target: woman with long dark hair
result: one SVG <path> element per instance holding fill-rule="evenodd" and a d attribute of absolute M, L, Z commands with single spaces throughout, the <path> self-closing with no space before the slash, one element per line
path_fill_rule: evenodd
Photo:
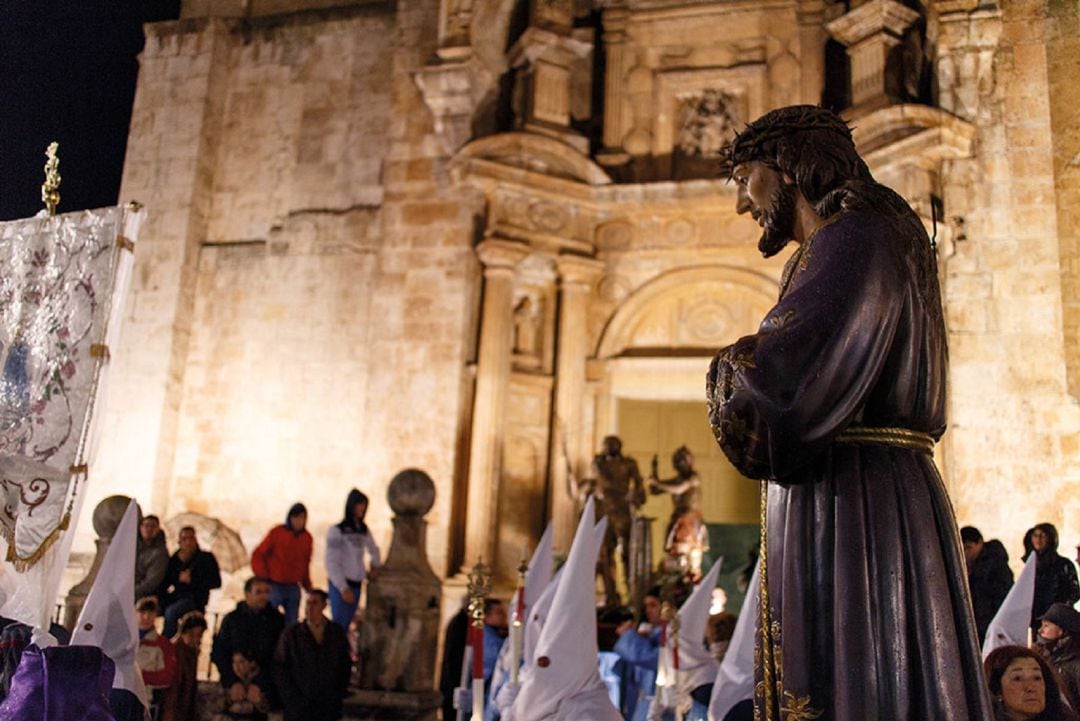
<path fill-rule="evenodd" d="M 984 662 L 984 668 L 993 701 L 996 721 L 1077 721 L 1077 717 L 1065 703 L 1058 678 L 1055 672 L 1040 654 L 1023 646 L 1004 646 L 996 649 L 988 655 Z"/>
<path fill-rule="evenodd" d="M 328 530 L 325 560 L 329 583 L 329 597 L 333 621 L 347 629 L 355 614 L 358 605 L 362 583 L 369 577 L 373 577 L 381 562 L 380 553 L 364 520 L 368 506 L 368 496 L 354 488 L 349 493 L 346 501 L 343 520 Z"/>

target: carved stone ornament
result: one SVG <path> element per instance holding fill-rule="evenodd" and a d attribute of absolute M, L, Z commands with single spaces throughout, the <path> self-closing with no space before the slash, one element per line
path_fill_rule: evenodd
<path fill-rule="evenodd" d="M 715 89 L 707 89 L 700 93 L 685 98 L 682 107 L 680 128 L 677 140 L 677 147 L 686 155 L 707 158 L 718 158 L 724 145 L 732 138 L 738 129 L 737 102 L 731 94 Z"/>

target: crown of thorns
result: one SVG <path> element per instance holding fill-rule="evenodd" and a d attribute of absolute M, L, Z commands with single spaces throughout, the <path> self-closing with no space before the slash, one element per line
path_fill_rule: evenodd
<path fill-rule="evenodd" d="M 738 165 L 755 160 L 771 160 L 775 153 L 775 144 L 779 139 L 808 132 L 821 131 L 832 133 L 844 142 L 853 144 L 851 129 L 843 119 L 828 109 L 811 105 L 795 105 L 777 109 L 768 113 L 749 124 L 722 151 L 721 170 L 725 177 L 730 177 Z"/>

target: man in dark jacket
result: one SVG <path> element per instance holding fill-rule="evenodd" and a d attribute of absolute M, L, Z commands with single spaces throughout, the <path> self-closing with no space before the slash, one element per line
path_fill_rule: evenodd
<path fill-rule="evenodd" d="M 270 582 L 260 577 L 252 577 L 244 584 L 245 599 L 237 604 L 236 609 L 225 616 L 212 648 L 211 659 L 218 669 L 222 685 L 228 693 L 239 680 L 233 670 L 233 653 L 240 651 L 247 652 L 256 663 L 265 677 L 272 680 L 275 648 L 285 625 L 283 616 L 276 608 L 269 606 Z M 276 706 L 276 696 L 273 689 L 265 689 L 272 705 Z"/>
<path fill-rule="evenodd" d="M 972 605 L 980 643 L 984 642 L 987 629 L 1013 584 L 1013 574 L 1008 565 L 1008 554 L 1001 542 L 995 539 L 985 542 L 981 533 L 976 527 L 966 526 L 959 530 L 964 547 Z"/>
<path fill-rule="evenodd" d="M 136 554 L 134 587 L 136 599 L 159 594 L 162 584 L 165 579 L 170 560 L 166 545 L 164 533 L 161 529 L 160 522 L 156 515 L 146 515 L 140 523 Z"/>
<path fill-rule="evenodd" d="M 284 706 L 284 721 L 334 721 L 342 717 L 342 700 L 346 694 L 351 665 L 348 643 L 344 629 L 324 616 L 328 601 L 328 594 L 320 589 L 309 590 L 305 603 L 305 619 L 292 625 L 282 634 L 277 646 L 275 658 L 277 687 Z"/>
<path fill-rule="evenodd" d="M 176 635 L 178 619 L 190 611 L 205 611 L 210 591 L 221 586 L 220 570 L 216 559 L 211 552 L 201 550 L 198 545 L 195 529 L 189 525 L 179 531 L 177 552 L 170 558 L 162 588 L 165 606 L 163 635 L 170 640 Z"/>

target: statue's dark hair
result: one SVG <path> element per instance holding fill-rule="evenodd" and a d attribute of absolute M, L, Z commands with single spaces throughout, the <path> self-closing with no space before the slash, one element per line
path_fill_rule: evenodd
<path fill-rule="evenodd" d="M 774 110 L 749 124 L 727 147 L 725 170 L 729 177 L 738 165 L 755 160 L 790 176 L 799 190 L 824 218 L 835 212 L 820 206 L 846 182 L 856 180 L 873 181 L 872 176 L 866 164 L 857 153 L 849 126 L 842 118 L 827 109 L 809 105 L 795 105 Z"/>
<path fill-rule="evenodd" d="M 868 167 L 856 150 L 850 127 L 842 118 L 828 109 L 810 105 L 794 105 L 773 110 L 752 122 L 727 145 L 723 154 L 721 170 L 729 179 L 737 166 L 755 160 L 789 176 L 820 217 L 827 218 L 844 211 L 867 211 L 888 216 L 897 230 L 908 242 L 906 253 L 917 269 L 921 294 L 931 315 L 941 319 L 940 290 L 937 275 L 936 249 L 931 241 L 921 220 L 904 199 L 891 189 L 875 181 Z"/>

